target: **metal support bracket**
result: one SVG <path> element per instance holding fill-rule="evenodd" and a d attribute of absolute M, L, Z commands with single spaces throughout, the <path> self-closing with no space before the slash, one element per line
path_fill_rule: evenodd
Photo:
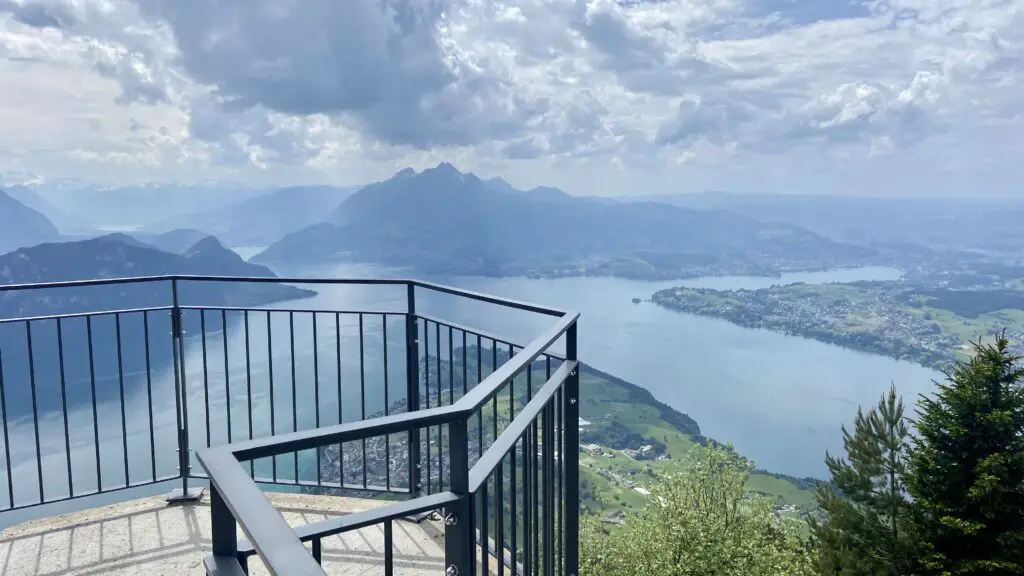
<path fill-rule="evenodd" d="M 200 501 L 205 491 L 204 487 L 193 487 L 188 489 L 187 493 L 180 488 L 172 490 L 166 497 L 166 501 L 170 504 L 192 502 Z"/>

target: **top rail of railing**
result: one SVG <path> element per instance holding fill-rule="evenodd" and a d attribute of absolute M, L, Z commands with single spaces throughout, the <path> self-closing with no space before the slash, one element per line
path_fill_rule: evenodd
<path fill-rule="evenodd" d="M 339 285 L 394 286 L 410 286 L 510 308 L 552 316 L 564 316 L 568 311 L 517 300 L 495 296 L 436 283 L 412 279 L 350 278 L 278 277 L 223 276 L 207 275 L 160 275 L 152 276 L 128 277 L 0 285 L 0 293 L 8 292 L 47 289 L 166 282 L 224 282 Z"/>

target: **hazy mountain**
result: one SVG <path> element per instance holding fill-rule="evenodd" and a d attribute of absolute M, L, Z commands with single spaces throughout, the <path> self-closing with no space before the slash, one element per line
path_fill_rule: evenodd
<path fill-rule="evenodd" d="M 420 173 L 404 170 L 391 179 L 367 186 L 354 194 L 329 216 L 327 223 L 290 234 L 252 259 L 261 262 L 318 261 L 335 257 L 417 268 L 432 272 L 514 275 L 579 263 L 623 259 L 642 259 L 647 266 L 653 259 L 678 267 L 689 265 L 691 260 L 775 260 L 847 263 L 868 256 L 870 251 L 833 242 L 797 226 L 782 224 L 767 224 L 725 211 L 704 212 L 652 203 L 611 205 L 573 197 L 549 187 L 518 193 L 459 171 L 448 163 Z"/>
<path fill-rule="evenodd" d="M 206 237 L 181 255 L 161 251 L 125 234 L 111 234 L 83 241 L 46 243 L 0 256 L 0 285 L 65 281 L 85 279 L 165 275 L 171 274 L 273 277 L 273 272 L 268 268 L 246 262 L 214 238 Z M 0 292 L 0 316 L 7 317 L 171 305 L 170 283 L 159 282 L 146 284 L 126 284 L 78 288 L 50 288 L 38 290 Z M 184 305 L 210 305 L 253 306 L 310 296 L 314 292 L 274 283 L 247 283 L 181 282 L 179 287 L 180 303 Z"/>
<path fill-rule="evenodd" d="M 35 191 L 28 187 L 21 185 L 17 185 L 6 189 L 9 195 L 23 204 L 45 215 L 57 228 L 61 234 L 68 235 L 90 234 L 95 232 L 95 227 L 88 219 L 72 213 L 46 200 Z"/>
<path fill-rule="evenodd" d="M 289 233 L 323 221 L 334 210 L 358 188 L 314 186 L 310 187 L 293 187 L 276 190 L 270 193 L 247 199 L 216 210 L 175 216 L 147 227 L 146 232 L 161 232 L 178 228 L 196 229 L 214 235 L 232 246 L 263 246 L 268 245 Z"/>
<path fill-rule="evenodd" d="M 176 254 L 180 254 L 185 252 L 194 246 L 194 245 L 210 235 L 204 232 L 193 229 L 177 229 L 159 234 L 155 234 L 142 232 L 133 232 L 129 235 L 144 244 L 158 249 L 162 251 Z"/>
<path fill-rule="evenodd" d="M 59 232 L 55 225 L 44 215 L 13 198 L 4 191 L 0 189 L 0 253 L 5 253 L 18 248 L 55 240 L 59 238 Z"/>
<path fill-rule="evenodd" d="M 239 186 L 225 185 L 200 186 L 153 184 L 123 187 L 95 187 L 91 186 L 43 185 L 27 187 L 33 192 L 49 203 L 78 216 L 102 228 L 125 228 L 146 226 L 173 216 L 216 210 L 265 193 L 265 190 Z M 175 228 L 197 227 L 189 224 L 156 231 L 161 232 Z"/>
<path fill-rule="evenodd" d="M 1024 201 L 972 199 L 922 199 L 753 194 L 713 192 L 709 193 L 654 196 L 639 198 L 621 197 L 622 202 L 652 201 L 697 209 L 725 209 L 762 221 L 797 225 L 838 241 L 875 245 L 901 246 L 910 244 L 952 250 L 977 248 L 1004 251 L 1019 251 L 1024 242 Z"/>

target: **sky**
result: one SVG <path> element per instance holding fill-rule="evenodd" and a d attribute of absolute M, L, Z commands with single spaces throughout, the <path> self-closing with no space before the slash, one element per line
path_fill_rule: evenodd
<path fill-rule="evenodd" d="M 580 195 L 635 195 L 708 191 L 922 197 L 1024 197 L 1024 0 L 279 0 L 0 0 L 0 173 L 7 182 L 36 178 L 120 185 L 148 182 L 234 182 L 264 186 L 310 183 L 357 184 L 382 179 L 407 166 L 420 169 L 445 161 L 483 176 L 501 176 L 517 186 L 552 185 Z"/>

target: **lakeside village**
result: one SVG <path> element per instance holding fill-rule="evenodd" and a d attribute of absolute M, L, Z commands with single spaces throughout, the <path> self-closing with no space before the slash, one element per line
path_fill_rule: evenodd
<path fill-rule="evenodd" d="M 320 481 L 325 488 L 342 488 L 353 497 L 370 497 L 376 488 L 407 489 L 409 485 L 408 437 L 404 434 L 396 434 L 387 439 L 382 437 L 347 443 L 342 447 L 334 446 L 321 448 Z M 648 498 L 652 492 L 630 475 L 646 475 L 642 468 L 628 469 L 622 474 L 608 466 L 602 466 L 600 460 L 623 458 L 634 463 L 669 460 L 664 448 L 653 440 L 634 448 L 624 447 L 616 448 L 593 441 L 585 442 L 581 438 L 593 436 L 593 423 L 580 418 L 578 423 L 581 439 L 581 467 L 602 477 L 612 484 Z M 443 470 L 449 469 L 446 452 L 440 448 L 448 443 L 446 435 L 435 429 L 429 440 L 421 433 L 421 449 L 430 454 L 421 464 L 422 484 L 430 483 L 431 491 L 439 491 L 443 478 Z M 620 509 L 601 517 L 602 522 L 610 524 L 623 524 L 627 520 L 624 511 Z M 775 513 L 796 515 L 800 512 L 798 506 L 778 504 L 774 506 Z M 482 453 L 470 446 L 470 465 L 474 465 Z M 517 456 L 522 463 L 523 447 L 521 443 L 517 447 Z M 538 438 L 537 455 L 542 455 L 543 446 Z M 483 446 L 484 453 L 493 438 L 487 438 Z M 305 491 L 318 490 L 307 485 L 301 488 Z M 561 457 L 557 449 L 553 455 L 556 461 Z M 471 432 L 470 438 L 478 437 L 475 432 Z"/>
<path fill-rule="evenodd" d="M 767 329 L 888 356 L 910 360 L 935 368 L 941 368 L 969 354 L 969 342 L 979 337 L 990 338 L 1005 328 L 1015 354 L 1024 354 L 1024 327 L 1005 311 L 998 311 L 966 318 L 936 307 L 928 297 L 919 297 L 904 285 L 878 282 L 872 283 L 807 285 L 797 284 L 758 290 L 719 291 L 708 289 L 674 288 L 657 292 L 652 298 L 653 303 L 676 311 L 725 319 L 743 327 Z"/>

